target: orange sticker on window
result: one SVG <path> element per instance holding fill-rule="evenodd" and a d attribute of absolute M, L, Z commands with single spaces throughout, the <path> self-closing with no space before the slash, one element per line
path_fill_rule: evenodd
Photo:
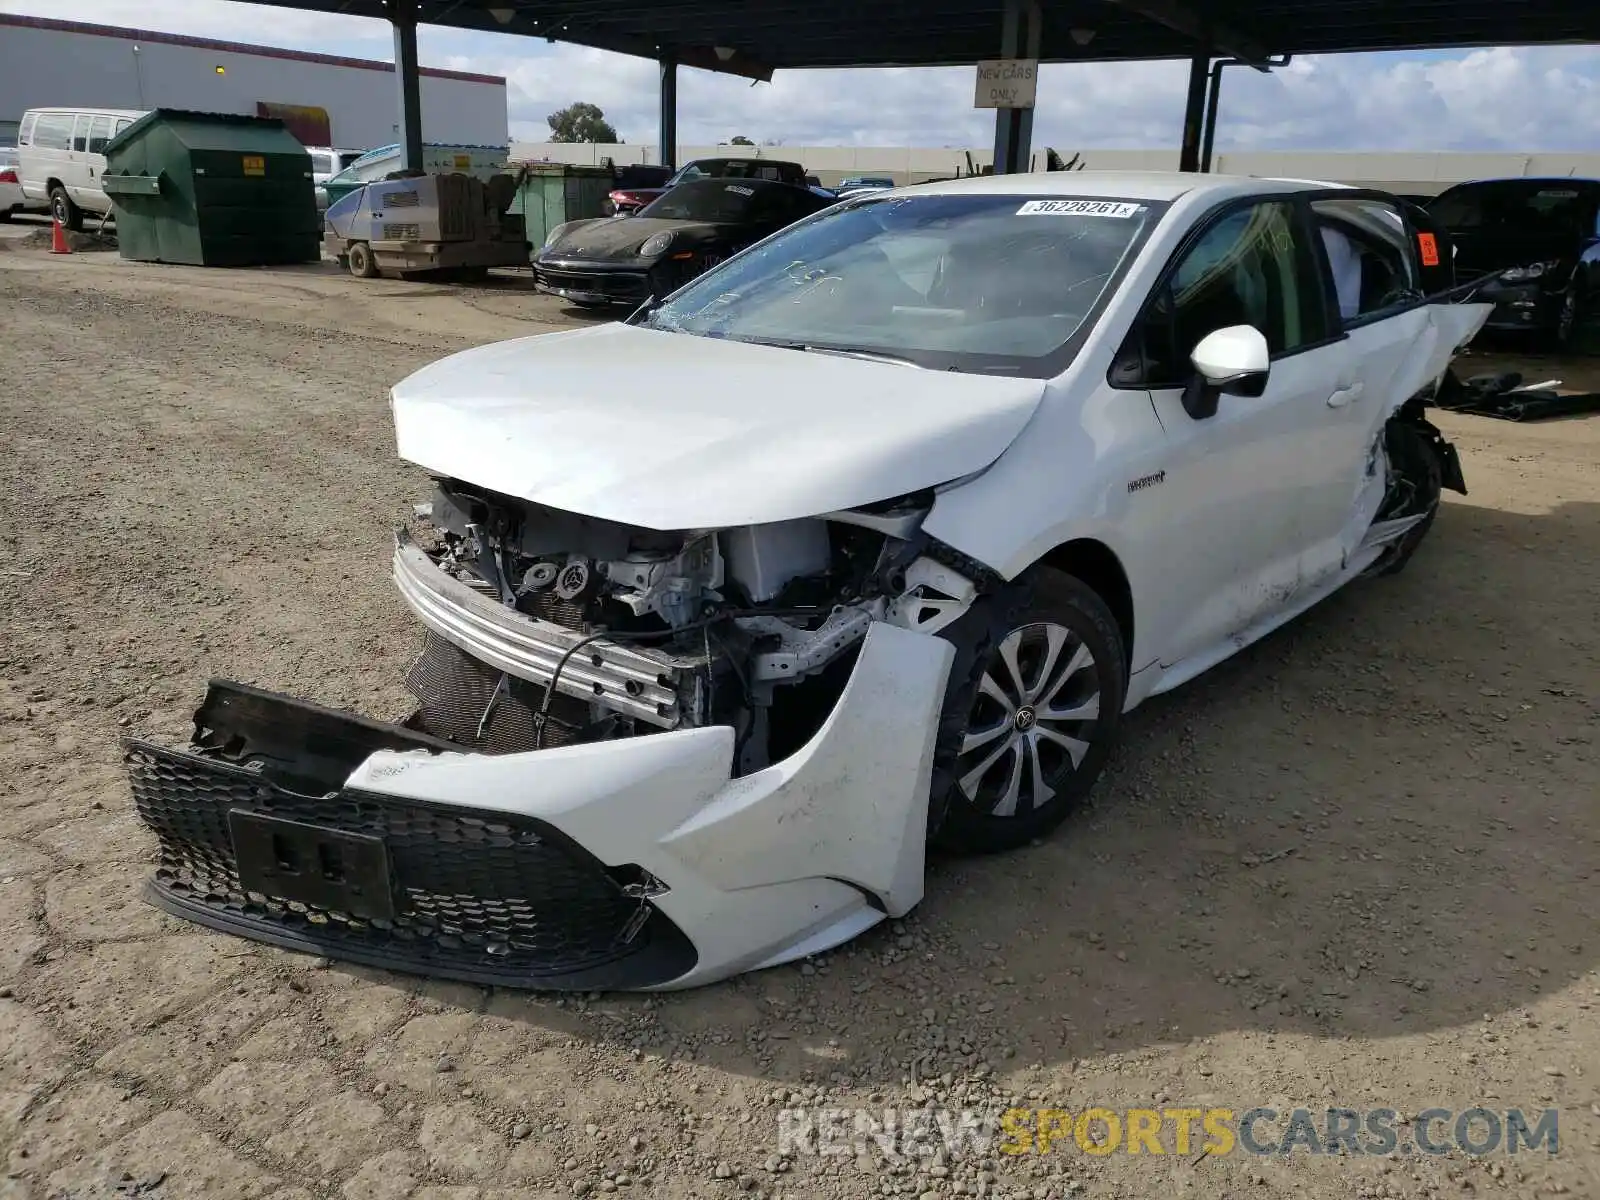
<path fill-rule="evenodd" d="M 1440 257 L 1436 238 L 1434 234 L 1426 232 L 1418 233 L 1418 242 L 1422 265 L 1426 267 L 1437 267 L 1440 263 Z"/>

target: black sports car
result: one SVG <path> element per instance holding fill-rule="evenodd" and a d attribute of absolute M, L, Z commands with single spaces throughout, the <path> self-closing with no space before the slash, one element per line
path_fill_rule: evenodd
<path fill-rule="evenodd" d="M 832 198 L 803 187 L 755 179 L 710 179 L 680 184 L 642 209 L 638 215 L 574 221 L 556 227 L 534 258 L 540 288 L 582 305 L 638 304 L 653 297 L 663 297 L 716 263 L 791 223 L 831 205 Z"/>

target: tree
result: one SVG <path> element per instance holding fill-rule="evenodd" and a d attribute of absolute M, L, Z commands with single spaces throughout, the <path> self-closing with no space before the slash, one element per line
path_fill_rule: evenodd
<path fill-rule="evenodd" d="M 729 144 L 741 146 L 754 146 L 756 143 L 749 138 L 742 135 L 736 135 L 730 139 Z"/>
<path fill-rule="evenodd" d="M 602 110 L 594 104 L 579 101 L 549 115 L 547 121 L 550 128 L 552 141 L 559 143 L 602 143 L 617 144 L 621 141 L 612 125 L 605 120 Z"/>

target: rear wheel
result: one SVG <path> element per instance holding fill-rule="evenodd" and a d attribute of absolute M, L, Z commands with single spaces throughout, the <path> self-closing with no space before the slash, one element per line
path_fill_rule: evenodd
<path fill-rule="evenodd" d="M 368 279 L 377 277 L 379 273 L 373 252 L 368 244 L 363 242 L 353 242 L 348 249 L 348 266 L 351 274 L 357 278 Z"/>
<path fill-rule="evenodd" d="M 49 198 L 52 217 L 65 228 L 72 231 L 81 231 L 83 224 L 83 213 L 60 184 L 50 188 Z"/>
<path fill-rule="evenodd" d="M 986 853 L 1018 847 L 1054 828 L 1070 813 L 1101 773 L 1115 736 L 1127 688 L 1126 658 L 1120 629 L 1104 601 L 1084 582 L 1063 572 L 1039 566 L 993 596 L 983 598 L 945 634 L 957 647 L 936 746 L 929 816 L 929 840 L 940 849 L 960 853 Z"/>
<path fill-rule="evenodd" d="M 1392 575 L 1402 570 L 1426 536 L 1437 514 L 1442 494 L 1443 469 L 1438 453 L 1422 430 L 1404 419 L 1390 420 L 1385 432 L 1385 450 L 1393 477 L 1389 495 L 1376 520 L 1383 521 L 1421 514 L 1423 519 L 1386 548 L 1369 572 L 1378 575 Z"/>

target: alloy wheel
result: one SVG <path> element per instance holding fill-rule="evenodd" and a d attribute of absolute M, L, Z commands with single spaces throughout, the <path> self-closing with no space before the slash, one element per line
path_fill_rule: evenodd
<path fill-rule="evenodd" d="M 1100 675 L 1093 652 L 1068 626 L 1040 621 L 1013 630 L 1000 643 L 981 681 L 955 768 L 959 788 L 977 809 L 996 817 L 1021 817 L 1047 804 L 1087 756 L 1100 711 Z"/>

